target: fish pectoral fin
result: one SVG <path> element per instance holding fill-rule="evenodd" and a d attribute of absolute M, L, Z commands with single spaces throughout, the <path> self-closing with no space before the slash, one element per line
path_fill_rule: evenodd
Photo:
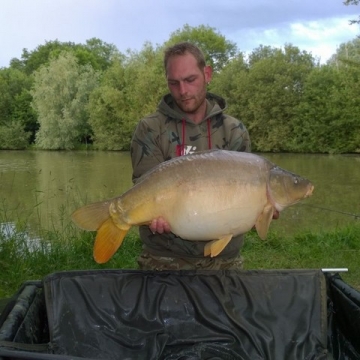
<path fill-rule="evenodd" d="M 111 258 L 121 245 L 127 233 L 130 228 L 130 226 L 126 229 L 121 229 L 114 224 L 113 220 L 110 218 L 102 224 L 97 233 L 94 246 L 93 253 L 94 258 L 97 263 L 105 263 Z"/>
<path fill-rule="evenodd" d="M 207 243 L 204 247 L 204 254 L 205 258 L 207 256 L 214 257 L 220 254 L 231 240 L 233 236 L 234 235 L 230 234 L 218 239 L 214 240 Z"/>
<path fill-rule="evenodd" d="M 273 217 L 274 210 L 272 205 L 269 202 L 264 208 L 262 213 L 259 216 L 256 221 L 255 226 L 257 232 L 259 236 L 262 240 L 265 240 L 267 236 L 268 230 Z"/>
<path fill-rule="evenodd" d="M 105 201 L 103 202 L 99 202 L 87 205 L 80 208 L 76 210 L 72 213 L 71 217 L 73 221 L 76 225 L 84 230 L 92 231 L 96 231 L 110 216 L 109 211 L 110 201 Z"/>

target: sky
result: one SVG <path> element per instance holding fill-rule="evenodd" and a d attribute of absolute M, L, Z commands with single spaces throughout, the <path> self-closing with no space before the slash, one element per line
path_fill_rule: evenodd
<path fill-rule="evenodd" d="M 240 51 L 249 53 L 261 45 L 280 48 L 289 43 L 309 52 L 321 62 L 325 63 L 341 44 L 355 39 L 360 33 L 359 25 L 350 25 L 348 20 L 357 19 L 360 14 L 360 6 L 345 6 L 341 0 L 165 0 L 1 0 L 0 9 L 0 67 L 8 67 L 12 58 L 20 58 L 24 49 L 31 51 L 48 41 L 58 40 L 64 42 L 84 43 L 89 39 L 96 37 L 106 43 L 115 45 L 119 51 L 124 52 L 128 49 L 140 51 L 145 42 L 150 42 L 154 45 L 164 43 L 174 31 L 182 29 L 185 24 L 192 26 L 206 25 L 214 29 L 228 40 L 234 42 Z"/>

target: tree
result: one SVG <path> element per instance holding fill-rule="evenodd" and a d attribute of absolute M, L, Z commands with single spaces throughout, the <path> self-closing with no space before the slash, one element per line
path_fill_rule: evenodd
<path fill-rule="evenodd" d="M 28 74 L 31 74 L 43 65 L 48 65 L 50 61 L 59 57 L 62 52 L 71 52 L 77 58 L 79 66 L 89 64 L 96 70 L 104 70 L 109 67 L 113 58 L 119 55 L 119 52 L 115 46 L 104 42 L 96 38 L 92 38 L 86 41 L 86 44 L 76 44 L 72 42 L 61 42 L 57 40 L 51 41 L 47 41 L 32 51 L 28 51 L 27 49 L 23 49 L 21 60 L 14 58 L 10 61 L 10 66 L 22 70 Z"/>
<path fill-rule="evenodd" d="M 32 130 L 36 123 L 36 119 L 35 115 L 32 111 L 28 111 L 30 109 L 30 101 L 29 90 L 32 83 L 32 79 L 21 71 L 21 70 L 9 68 L 0 69 L 0 122 L 2 138 L 1 139 L 0 148 L 5 148 L 10 149 L 12 145 L 14 149 L 25 148 L 28 144 L 24 145 L 24 139 L 29 139 L 29 135 L 28 132 Z M 12 135 L 11 141 L 6 137 Z"/>
<path fill-rule="evenodd" d="M 10 96 L 8 101 L 12 106 L 5 104 L 6 111 L 2 113 L 5 114 L 12 112 L 17 120 L 21 120 L 24 125 L 24 131 L 31 131 L 30 143 L 34 142 L 35 138 L 35 134 L 39 127 L 34 109 L 31 107 L 32 97 L 29 91 L 32 85 L 32 79 L 31 75 L 42 66 L 48 66 L 51 61 L 57 59 L 64 51 L 73 54 L 77 59 L 79 65 L 91 65 L 93 69 L 101 71 L 107 69 L 114 57 L 119 56 L 119 52 L 114 45 L 108 44 L 96 38 L 86 40 L 86 44 L 77 44 L 70 42 L 48 41 L 43 45 L 39 45 L 34 51 L 23 50 L 21 60 L 15 58 L 11 59 L 9 71 L 23 73 L 23 77 L 28 77 L 27 83 L 19 93 L 14 95 L 4 95 L 4 97 Z"/>
<path fill-rule="evenodd" d="M 64 52 L 56 59 L 51 60 L 48 66 L 42 66 L 35 74 L 35 80 L 34 87 L 31 93 L 33 97 L 33 106 L 37 113 L 40 128 L 36 136 L 36 143 L 39 148 L 46 149 L 72 149 L 81 141 L 86 141 L 90 135 L 90 127 L 88 123 L 89 116 L 87 106 L 90 93 L 98 84 L 99 74 L 89 65 L 79 65 L 74 55 Z"/>
<path fill-rule="evenodd" d="M 94 134 L 93 137 L 95 147 L 106 150 L 129 150 L 132 134 L 140 118 L 154 111 L 158 102 L 166 90 L 166 85 L 162 61 L 162 53 L 161 48 L 155 48 L 149 43 L 145 43 L 140 52 L 128 52 L 126 57 L 120 58 L 114 61 L 112 65 L 104 74 L 102 81 L 101 86 L 92 93 L 89 106 L 90 110 L 90 122 Z"/>
<path fill-rule="evenodd" d="M 338 67 L 347 66 L 347 64 L 352 64 L 356 63 L 360 65 L 360 38 L 355 38 L 354 40 L 344 43 L 340 44 L 336 51 L 327 62 L 327 64 Z"/>
<path fill-rule="evenodd" d="M 238 91 L 238 96 L 242 98 L 242 102 L 247 108 L 243 107 L 245 116 L 241 117 L 250 132 L 254 151 L 287 151 L 293 135 L 293 124 L 296 108 L 300 102 L 305 79 L 315 66 L 315 61 L 311 55 L 287 43 L 283 49 L 274 49 L 261 47 L 249 55 L 249 64 L 248 75 L 244 77 L 245 89 L 241 84 L 242 92 Z"/>
<path fill-rule="evenodd" d="M 10 66 L 21 67 L 24 72 L 29 75 L 36 71 L 43 65 L 48 65 L 51 58 L 59 55 L 63 51 L 68 51 L 74 48 L 75 44 L 71 42 L 61 42 L 57 40 L 52 41 L 46 41 L 44 45 L 39 45 L 34 51 L 30 51 L 24 48 L 21 57 L 21 59 L 13 58 L 10 63 Z"/>
<path fill-rule="evenodd" d="M 23 125 L 19 122 L 15 121 L 11 121 L 4 125 L 0 125 L 0 149 L 4 149 L 17 150 L 25 149 L 28 145 L 30 133 L 25 131 Z"/>
<path fill-rule="evenodd" d="M 249 79 L 249 67 L 242 53 L 239 53 L 236 57 L 230 60 L 219 73 L 215 73 L 212 81 L 209 87 L 209 91 L 219 94 L 226 99 L 228 105 L 227 112 L 233 116 L 242 120 L 246 125 L 252 117 L 249 111 L 249 101 L 252 95 L 248 93 L 250 88 L 248 85 Z"/>
<path fill-rule="evenodd" d="M 248 58 L 248 62 L 250 67 L 254 65 L 258 62 L 265 59 L 269 59 L 273 58 L 278 54 L 280 49 L 275 47 L 260 45 L 260 46 L 256 48 L 249 54 Z"/>
<path fill-rule="evenodd" d="M 322 66 L 313 70 L 307 78 L 304 84 L 304 91 L 301 102 L 296 110 L 296 115 L 294 123 L 294 136 L 290 145 L 290 149 L 295 152 L 331 152 L 332 143 L 331 124 L 334 118 L 339 115 L 338 109 L 334 107 L 331 99 L 337 87 L 340 83 L 340 74 L 338 70 L 330 66 Z"/>
<path fill-rule="evenodd" d="M 37 115 L 31 105 L 32 101 L 32 96 L 29 89 L 24 87 L 21 92 L 14 97 L 13 106 L 12 119 L 17 122 L 22 124 L 26 133 L 30 133 L 28 139 L 30 144 L 34 143 L 35 139 L 35 135 L 39 128 L 39 124 L 37 120 Z"/>
<path fill-rule="evenodd" d="M 169 40 L 164 44 L 167 46 L 183 41 L 188 41 L 193 43 L 199 47 L 204 53 L 207 63 L 212 66 L 215 72 L 220 71 L 227 63 L 227 62 L 237 54 L 237 48 L 235 43 L 229 41 L 214 28 L 207 26 L 201 25 L 197 27 L 192 27 L 187 24 L 181 29 L 177 30 L 171 34 Z"/>
<path fill-rule="evenodd" d="M 358 95 L 360 92 L 360 71 L 359 66 L 338 68 L 328 65 L 315 68 L 308 77 L 304 86 L 304 92 L 301 103 L 297 109 L 297 114 L 293 132 L 297 135 L 291 150 L 305 152 L 336 153 L 359 152 L 360 148 L 360 122 L 358 115 L 360 108 L 360 100 Z"/>
<path fill-rule="evenodd" d="M 86 40 L 86 45 L 77 45 L 78 49 L 75 53 L 75 55 L 78 59 L 80 65 L 91 64 L 94 69 L 103 71 L 107 69 L 111 65 L 113 60 L 121 55 L 115 45 L 106 43 L 101 40 L 97 38 L 93 38 Z M 87 58 L 86 55 L 83 59 L 79 52 L 83 49 L 89 54 Z"/>
<path fill-rule="evenodd" d="M 19 70 L 13 69 L 2 68 L 0 71 L 0 123 L 5 123 L 11 120 L 13 111 L 13 104 L 15 97 L 21 93 L 24 88 L 29 88 L 31 81 L 29 77 L 24 74 Z"/>
<path fill-rule="evenodd" d="M 358 5 L 360 2 L 360 0 L 345 0 L 344 3 L 346 6 L 351 5 Z M 360 18 L 357 20 L 350 20 L 350 24 L 356 24 L 360 23 Z"/>

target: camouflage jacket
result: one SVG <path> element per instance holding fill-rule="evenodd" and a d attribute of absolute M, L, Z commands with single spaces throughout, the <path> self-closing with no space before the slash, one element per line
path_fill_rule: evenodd
<path fill-rule="evenodd" d="M 221 149 L 250 152 L 250 138 L 247 130 L 241 121 L 223 113 L 226 108 L 225 100 L 215 94 L 207 93 L 207 110 L 205 118 L 198 124 L 194 123 L 178 108 L 170 94 L 166 95 L 161 101 L 156 112 L 140 120 L 134 133 L 131 145 L 131 155 L 133 170 L 133 181 L 135 182 L 146 172 L 158 164 L 174 157 L 211 149 Z M 152 234 L 148 226 L 141 226 L 140 231 L 140 236 L 147 250 L 155 255 L 165 256 L 192 257 L 202 257 L 205 241 L 195 242 L 179 238 L 172 234 Z M 234 257 L 238 255 L 243 239 L 241 235 L 231 241 L 219 256 Z"/>

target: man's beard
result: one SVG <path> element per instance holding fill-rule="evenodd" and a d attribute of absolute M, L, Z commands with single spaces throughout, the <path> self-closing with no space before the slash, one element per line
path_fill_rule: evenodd
<path fill-rule="evenodd" d="M 181 98 L 176 101 L 178 106 L 183 112 L 191 114 L 196 113 L 197 111 L 203 103 L 205 99 L 206 95 L 206 91 L 204 91 L 195 96 L 185 96 Z M 188 102 L 184 102 L 184 100 L 188 100 Z"/>

